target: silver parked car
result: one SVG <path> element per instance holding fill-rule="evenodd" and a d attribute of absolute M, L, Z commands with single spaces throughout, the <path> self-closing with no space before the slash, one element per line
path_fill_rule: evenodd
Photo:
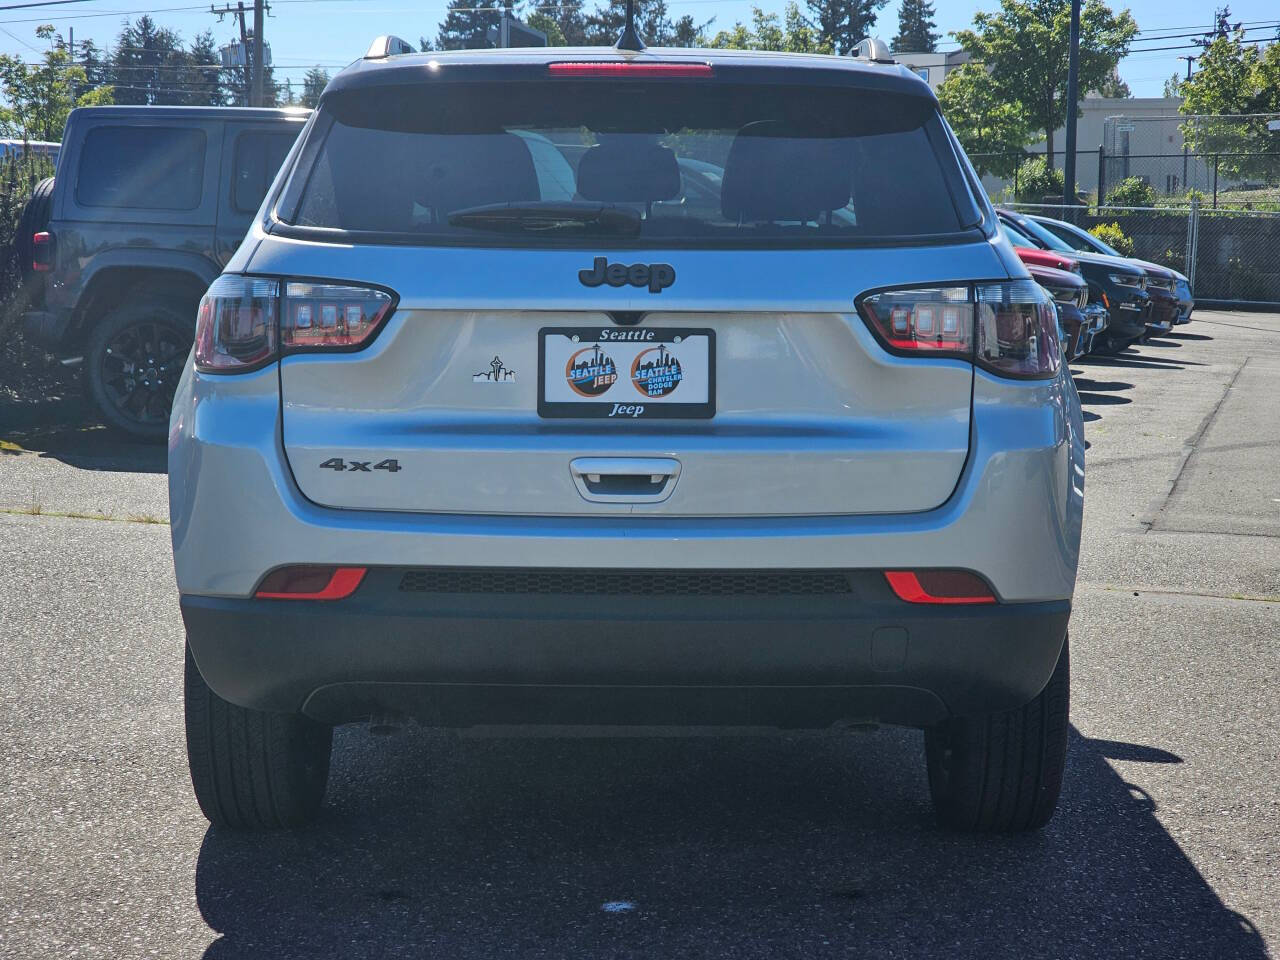
<path fill-rule="evenodd" d="M 1082 519 L 1083 443 L 1080 403 L 1059 352 L 1054 308 L 998 232 L 996 217 L 927 85 L 903 67 L 847 58 L 693 50 L 534 49 L 386 56 L 382 46 L 332 80 L 237 253 L 201 301 L 195 345 L 175 397 L 169 437 L 173 550 L 187 637 L 187 736 L 195 794 L 212 823 L 240 827 L 297 825 L 316 813 L 324 793 L 333 724 L 404 716 L 433 724 L 739 725 L 820 728 L 879 722 L 924 728 L 930 789 L 942 822 L 973 831 L 1034 829 L 1052 816 L 1062 778 L 1068 721 L 1068 626 Z"/>

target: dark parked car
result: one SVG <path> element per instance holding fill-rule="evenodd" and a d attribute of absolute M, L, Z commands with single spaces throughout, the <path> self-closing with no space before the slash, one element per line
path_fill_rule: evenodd
<path fill-rule="evenodd" d="M 308 117 L 304 110 L 132 106 L 76 109 L 68 117 L 55 177 L 39 183 L 23 215 L 21 242 L 31 241 L 27 273 L 34 296 L 23 327 L 28 338 L 64 358 L 84 361 L 89 394 L 107 423 L 137 437 L 159 439 L 166 434 L 174 388 L 192 343 L 199 299 L 236 250 L 282 162 Z"/>
<path fill-rule="evenodd" d="M 1021 214 L 1006 210 L 999 210 L 998 215 L 1007 235 L 1018 245 L 1037 247 L 1069 255 L 1079 263 L 1082 273 L 1090 288 L 1090 299 L 1097 299 L 1105 305 L 1109 313 L 1107 327 L 1095 340 L 1094 352 L 1110 355 L 1118 353 L 1146 335 L 1152 300 L 1146 290 L 1147 275 L 1141 268 L 1124 258 L 1084 253 L 1066 249 L 1066 245 Z"/>
<path fill-rule="evenodd" d="M 1024 262 L 1033 279 L 1050 294 L 1054 300 L 1063 334 L 1062 348 L 1065 359 L 1072 360 L 1084 353 L 1086 341 L 1090 339 L 1090 321 L 1082 312 L 1088 300 L 1088 283 L 1078 274 Z"/>
<path fill-rule="evenodd" d="M 1124 256 L 1098 237 L 1076 225 L 1069 222 L 1041 216 L 1033 216 L 1029 218 L 1057 236 L 1076 251 L 1098 253 L 1115 256 Z M 1166 271 L 1174 277 L 1173 291 L 1179 302 L 1175 323 L 1185 323 L 1189 321 L 1195 303 L 1189 279 L 1182 273 L 1169 267 L 1130 257 L 1130 259 L 1144 268 L 1154 268 L 1158 271 Z M 1148 285 L 1150 290 L 1152 282 L 1149 274 Z M 1164 289 L 1166 284 L 1160 283 L 1159 288 Z"/>

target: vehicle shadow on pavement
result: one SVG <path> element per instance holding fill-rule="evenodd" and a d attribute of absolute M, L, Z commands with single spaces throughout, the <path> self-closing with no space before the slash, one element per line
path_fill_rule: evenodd
<path fill-rule="evenodd" d="M 0 452 L 27 453 L 58 460 L 78 469 L 144 473 L 165 473 L 167 468 L 167 447 L 162 443 L 150 443 L 133 440 L 105 427 L 90 409 L 89 404 L 78 397 L 68 397 L 49 404 L 0 404 Z"/>
<path fill-rule="evenodd" d="M 382 957 L 860 957 L 1265 957 L 1264 943 L 1249 921 L 1226 907 L 1154 816 L 1156 799 L 1126 785 L 1105 757 L 1172 764 L 1179 758 L 1160 749 L 1072 736 L 1067 784 L 1058 815 L 1045 831 L 1027 836 L 974 837 L 949 834 L 935 826 L 928 805 L 921 736 L 915 731 L 763 737 L 457 738 L 413 728 L 386 740 L 352 727 L 338 731 L 328 802 L 319 825 L 291 835 L 241 835 L 210 829 L 196 864 L 196 897 L 206 923 L 220 934 L 204 958 Z"/>

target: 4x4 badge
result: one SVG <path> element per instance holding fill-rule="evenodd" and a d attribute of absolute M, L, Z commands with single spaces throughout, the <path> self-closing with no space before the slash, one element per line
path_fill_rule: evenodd
<path fill-rule="evenodd" d="M 639 263 L 628 265 L 617 263 L 610 264 L 605 257 L 595 257 L 592 269 L 579 271 L 579 279 L 582 284 L 589 287 L 598 287 L 604 284 L 614 287 L 620 287 L 628 284 L 638 287 L 647 287 L 650 293 L 658 294 L 674 283 L 676 276 L 674 268 L 669 264 L 663 263 L 645 264 Z"/>

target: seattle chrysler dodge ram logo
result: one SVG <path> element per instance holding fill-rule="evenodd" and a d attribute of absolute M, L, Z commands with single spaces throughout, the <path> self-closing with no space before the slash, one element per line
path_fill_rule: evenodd
<path fill-rule="evenodd" d="M 604 284 L 614 287 L 620 287 L 627 284 L 637 287 L 647 287 L 650 293 L 658 294 L 675 282 L 675 269 L 670 265 L 665 263 L 645 264 L 639 263 L 628 265 L 617 263 L 610 264 L 605 257 L 595 257 L 592 269 L 579 271 L 579 279 L 582 284 L 589 287 L 598 287 Z"/>

